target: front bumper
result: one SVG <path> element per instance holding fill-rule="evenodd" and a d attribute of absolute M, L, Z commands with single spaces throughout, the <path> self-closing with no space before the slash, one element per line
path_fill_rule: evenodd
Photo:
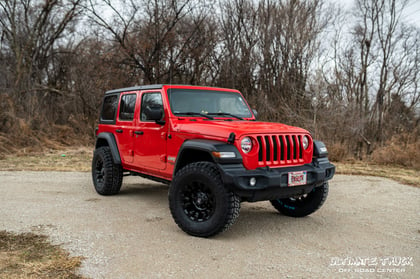
<path fill-rule="evenodd" d="M 224 184 L 228 187 L 243 200 L 253 202 L 258 201 L 279 199 L 302 195 L 311 192 L 315 187 L 320 186 L 332 178 L 335 172 L 335 166 L 329 162 L 328 158 L 318 158 L 313 160 L 311 164 L 306 164 L 301 166 L 278 168 L 262 168 L 254 170 L 247 170 L 241 165 L 223 165 L 219 164 L 223 178 Z M 289 172 L 296 172 L 299 171 L 307 171 L 307 185 L 288 187 L 288 176 Z M 253 176 L 256 180 L 256 184 L 253 186 L 250 185 L 250 180 Z"/>

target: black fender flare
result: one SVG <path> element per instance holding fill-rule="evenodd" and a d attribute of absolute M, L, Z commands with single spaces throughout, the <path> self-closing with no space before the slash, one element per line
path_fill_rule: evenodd
<path fill-rule="evenodd" d="M 115 138 L 113 134 L 108 132 L 103 132 L 99 134 L 98 134 L 96 138 L 95 149 L 96 149 L 103 146 L 108 146 L 110 147 L 114 163 L 117 164 L 121 164 L 121 159 L 118 147 Z"/>
<path fill-rule="evenodd" d="M 178 170 L 187 164 L 194 161 L 189 158 L 185 158 L 189 156 L 191 151 L 197 151 L 203 153 L 208 154 L 208 158 L 211 158 L 213 162 L 219 165 L 222 164 L 242 164 L 242 157 L 240 153 L 237 148 L 233 145 L 225 142 L 215 140 L 197 139 L 192 139 L 184 142 L 179 149 L 174 168 L 173 175 L 175 175 Z M 235 154 L 235 158 L 223 158 L 216 156 L 214 152 L 232 152 Z"/>
<path fill-rule="evenodd" d="M 321 141 L 315 140 L 313 142 L 314 146 L 313 151 L 313 158 L 323 158 L 328 157 L 328 151 L 325 144 Z"/>

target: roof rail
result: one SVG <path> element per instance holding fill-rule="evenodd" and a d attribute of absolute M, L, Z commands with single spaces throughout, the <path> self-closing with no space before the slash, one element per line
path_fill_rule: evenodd
<path fill-rule="evenodd" d="M 156 89 L 160 89 L 164 86 L 161 84 L 155 84 L 153 85 L 149 85 L 139 86 L 129 87 L 117 89 L 106 91 L 105 94 L 119 93 L 123 92 L 136 91 L 143 90 Z"/>

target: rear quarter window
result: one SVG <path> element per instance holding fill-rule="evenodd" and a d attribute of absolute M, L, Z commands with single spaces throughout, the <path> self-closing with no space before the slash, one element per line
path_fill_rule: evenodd
<path fill-rule="evenodd" d="M 119 95 L 109 95 L 111 96 L 107 96 L 104 98 L 103 105 L 101 115 L 101 122 L 114 122 L 115 120 L 118 103 L 118 99 Z"/>

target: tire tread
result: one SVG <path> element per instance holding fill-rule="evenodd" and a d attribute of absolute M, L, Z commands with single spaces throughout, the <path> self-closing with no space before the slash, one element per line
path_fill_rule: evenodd
<path fill-rule="evenodd" d="M 94 183 L 95 189 L 100 195 L 113 195 L 118 194 L 121 188 L 123 177 L 123 170 L 121 164 L 115 164 L 113 161 L 111 150 L 109 146 L 100 147 L 94 151 L 94 156 L 92 162 L 92 178 Z M 95 171 L 97 156 L 102 158 L 106 174 L 110 174 L 112 175 L 106 175 L 105 178 L 104 184 L 101 188 L 96 180 Z"/>
<path fill-rule="evenodd" d="M 194 236 L 205 237 L 209 237 L 225 231 L 232 225 L 234 224 L 239 215 L 240 209 L 240 198 L 232 192 L 225 188 L 220 173 L 214 163 L 208 162 L 194 162 L 184 167 L 177 172 L 171 184 L 168 197 L 170 206 L 171 213 L 176 224 L 185 232 Z M 175 197 L 176 187 L 184 175 L 190 174 L 191 173 L 199 173 L 212 179 L 214 182 L 216 190 L 221 190 L 228 203 L 228 207 L 223 221 L 221 222 L 211 230 L 203 232 L 198 232 L 188 225 L 184 223 L 181 217 L 177 213 L 177 208 L 178 204 L 174 201 Z"/>
<path fill-rule="evenodd" d="M 303 217 L 311 214 L 318 210 L 323 205 L 327 198 L 329 190 L 328 182 L 326 182 L 322 185 L 314 189 L 315 192 L 308 193 L 313 195 L 303 206 L 295 208 L 297 204 L 288 203 L 288 199 L 272 200 L 270 201 L 274 208 L 278 210 L 281 213 L 287 216 L 294 217 Z"/>

